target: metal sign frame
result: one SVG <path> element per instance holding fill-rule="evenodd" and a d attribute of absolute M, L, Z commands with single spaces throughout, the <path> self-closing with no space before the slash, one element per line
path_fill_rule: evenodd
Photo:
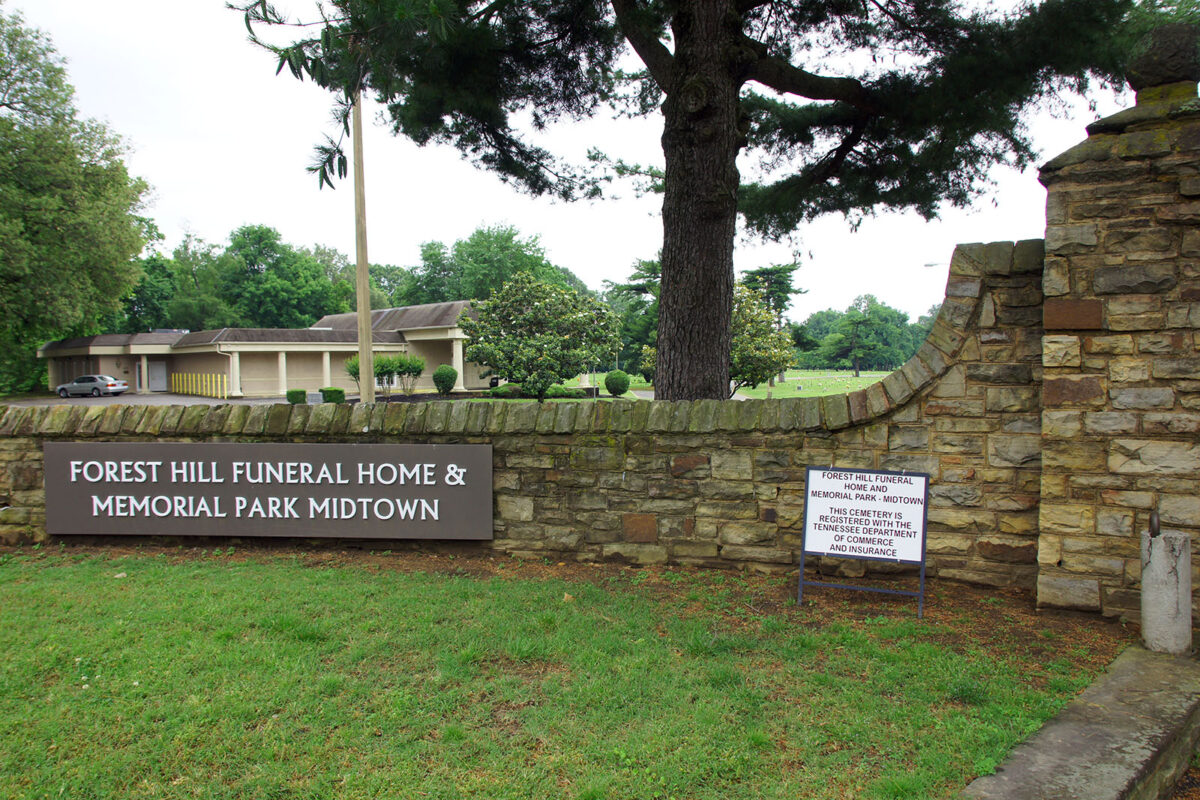
<path fill-rule="evenodd" d="M 926 548 L 930 474 L 902 471 L 870 470 L 808 466 L 806 470 L 805 487 L 805 505 L 803 523 L 803 538 L 797 594 L 797 606 L 802 606 L 804 586 L 842 589 L 914 597 L 918 597 L 918 618 L 923 617 L 926 577 Z M 919 561 L 899 558 L 892 559 L 808 550 L 809 514 L 812 505 L 809 494 L 812 486 L 811 476 L 813 472 L 826 472 L 831 471 L 850 474 L 877 475 L 891 475 L 924 479 L 924 496 L 922 509 L 920 534 L 921 544 L 921 556 Z M 805 580 L 805 559 L 810 552 L 815 555 L 879 562 L 919 564 L 919 592 Z"/>

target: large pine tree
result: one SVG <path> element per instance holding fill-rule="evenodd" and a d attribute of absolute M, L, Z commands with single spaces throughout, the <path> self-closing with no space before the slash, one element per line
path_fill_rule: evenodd
<path fill-rule="evenodd" d="M 539 130 L 556 121 L 589 116 L 605 105 L 631 103 L 646 114 L 660 109 L 663 117 L 663 248 L 656 393 L 664 399 L 719 398 L 728 393 L 734 238 L 739 212 L 753 231 L 780 236 L 823 212 L 864 213 L 879 207 L 909 208 L 931 217 L 942 203 L 966 204 L 994 164 L 1025 162 L 1034 155 L 1020 116 L 1036 100 L 1065 88 L 1080 89 L 1092 74 L 1112 75 L 1118 67 L 1114 31 L 1132 0 L 1043 0 L 1006 14 L 951 0 L 549 0 L 329 0 L 319 25 L 299 28 L 307 38 L 271 48 L 296 77 L 309 77 L 347 101 L 364 89 L 386 106 L 396 132 L 420 142 L 444 141 L 529 191 L 570 197 L 593 192 L 597 184 L 526 141 L 514 120 L 520 118 Z M 242 5 L 251 32 L 289 22 L 262 0 Z M 315 167 L 325 181 L 346 164 L 337 144 L 329 142 Z M 632 77 L 617 68 L 626 44 L 640 57 L 645 69 Z M 736 160 L 744 150 L 762 155 L 761 167 L 744 181 Z"/>

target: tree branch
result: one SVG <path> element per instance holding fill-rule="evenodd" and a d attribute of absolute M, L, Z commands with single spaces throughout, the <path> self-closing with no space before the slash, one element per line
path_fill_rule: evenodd
<path fill-rule="evenodd" d="M 866 127 L 865 121 L 860 120 L 846 136 L 835 151 L 827 156 L 816 165 L 812 176 L 815 181 L 827 181 L 838 172 L 849 155 L 862 140 Z"/>
<path fill-rule="evenodd" d="M 511 3 L 511 0 L 496 0 L 479 11 L 467 17 L 468 20 L 473 22 L 482 19 L 487 19 L 491 17 L 498 11 Z"/>
<path fill-rule="evenodd" d="M 834 78 L 817 75 L 794 66 L 782 59 L 765 54 L 763 45 L 746 37 L 745 42 L 761 53 L 760 57 L 750 66 L 747 78 L 783 93 L 798 95 L 811 99 L 840 101 L 864 110 L 869 110 L 874 106 L 869 91 L 858 80 L 850 78 Z"/>
<path fill-rule="evenodd" d="M 878 0 L 868 0 L 869 3 L 877 9 L 879 13 L 887 17 L 900 30 L 907 31 L 931 47 L 935 47 L 937 43 L 934 35 L 935 31 L 932 27 L 920 26 L 910 21 Z"/>
<path fill-rule="evenodd" d="M 644 12 L 636 0 L 610 0 L 619 25 L 623 34 L 647 68 L 651 76 L 662 91 L 666 92 L 671 84 L 674 68 L 674 57 L 658 38 L 644 28 L 639 17 Z"/>

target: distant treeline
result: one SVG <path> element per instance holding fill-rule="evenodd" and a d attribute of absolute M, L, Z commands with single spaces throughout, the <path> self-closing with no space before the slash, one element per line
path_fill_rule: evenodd
<path fill-rule="evenodd" d="M 139 332 L 162 328 L 200 330 L 227 327 L 295 328 L 308 326 L 324 315 L 356 310 L 355 267 L 346 255 L 327 247 L 301 248 L 283 242 L 278 232 L 266 226 L 245 226 L 231 233 L 228 246 L 220 247 L 189 237 L 168 257 L 157 253 L 142 260 L 143 277 L 125 303 L 123 313 L 105 322 L 104 328 L 112 332 Z M 587 287 L 573 274 L 548 262 L 536 238 L 522 239 L 513 227 L 482 228 L 450 247 L 434 241 L 421 246 L 421 264 L 409 267 L 376 264 L 369 267 L 371 308 L 381 308 L 466 299 L 486 299 L 514 274 L 528 272 L 543 281 L 560 283 L 585 292 Z"/>
<path fill-rule="evenodd" d="M 880 302 L 872 295 L 862 295 L 845 312 L 829 309 L 812 314 L 802 323 L 789 323 L 796 350 L 796 366 L 805 369 L 853 369 L 856 373 L 861 370 L 892 370 L 902 365 L 917 351 L 929 333 L 940 306 L 933 306 L 914 323 L 909 321 L 906 313 Z"/>
<path fill-rule="evenodd" d="M 346 255 L 325 246 L 299 247 L 284 242 L 276 229 L 249 224 L 232 232 L 226 245 L 215 245 L 189 235 L 170 255 L 155 252 L 136 261 L 142 276 L 117 309 L 84 328 L 77 326 L 57 332 L 59 337 L 97 333 L 132 333 L 163 329 L 203 330 L 225 327 L 297 328 L 311 325 L 326 314 L 355 311 L 355 266 Z M 605 282 L 604 291 L 595 294 L 570 270 L 550 263 L 536 237 L 524 237 L 512 226 L 481 227 L 452 245 L 434 241 L 422 245 L 419 264 L 406 267 L 374 264 L 369 267 L 371 308 L 380 308 L 469 299 L 486 300 L 517 273 L 597 297 L 620 317 L 620 348 L 611 365 L 639 373 L 648 348 L 653 351 L 657 331 L 660 272 L 658 260 L 639 260 L 624 283 Z M 937 309 L 910 324 L 907 315 L 866 295 L 844 311 L 828 310 L 815 313 L 802 323 L 784 321 L 790 296 L 804 292 L 791 286 L 796 264 L 753 269 L 742 276 L 742 283 L 760 293 L 795 345 L 794 367 L 823 369 L 891 369 L 905 362 L 923 342 Z M 0 376 L 0 392 L 33 390 L 44 380 L 44 364 L 29 354 L 8 365 Z"/>

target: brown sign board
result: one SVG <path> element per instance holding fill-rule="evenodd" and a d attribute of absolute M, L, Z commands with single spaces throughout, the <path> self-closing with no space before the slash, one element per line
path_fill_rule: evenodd
<path fill-rule="evenodd" d="M 53 534 L 169 535 L 476 540 L 492 539 L 492 445 L 413 445 L 213 443 L 108 443 L 48 442 L 44 444 L 47 533 Z"/>

